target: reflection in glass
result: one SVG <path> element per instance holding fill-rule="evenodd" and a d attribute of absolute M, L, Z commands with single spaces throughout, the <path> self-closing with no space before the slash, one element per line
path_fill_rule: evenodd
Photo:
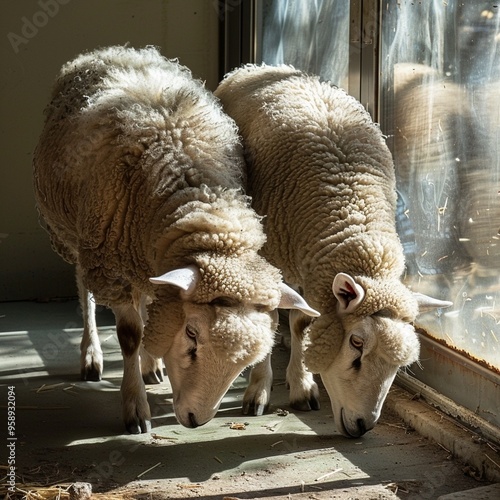
<path fill-rule="evenodd" d="M 382 57 L 382 126 L 394 156 L 400 197 L 399 230 L 406 251 L 408 281 L 415 290 L 453 300 L 455 306 L 438 318 L 430 314 L 421 316 L 421 322 L 430 333 L 450 345 L 500 368 L 500 279 L 500 158 L 498 146 L 500 118 L 499 9 L 491 2 L 473 2 L 441 1 L 417 2 L 390 0 L 384 2 Z"/>

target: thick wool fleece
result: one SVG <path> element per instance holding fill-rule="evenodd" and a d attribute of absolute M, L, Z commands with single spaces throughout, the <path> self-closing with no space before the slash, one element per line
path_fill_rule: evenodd
<path fill-rule="evenodd" d="M 395 228 L 396 191 L 393 162 L 381 131 L 360 103 L 340 89 L 288 66 L 247 65 L 228 74 L 215 92 L 229 115 L 235 119 L 242 137 L 248 164 L 248 188 L 257 212 L 263 216 L 267 239 L 262 255 L 282 270 L 286 281 L 303 289 L 305 299 L 323 315 L 310 323 L 306 362 L 313 371 L 321 371 L 335 357 L 343 340 L 344 325 L 336 313 L 336 301 L 332 293 L 332 282 L 338 272 L 348 273 L 360 284 L 367 287 L 366 297 L 358 312 L 360 316 L 372 314 L 382 306 L 397 309 L 397 316 L 411 321 L 417 314 L 417 304 L 409 291 L 398 282 L 405 266 L 403 252 Z"/>
<path fill-rule="evenodd" d="M 255 254 L 265 241 L 260 220 L 240 191 L 245 181 L 242 151 L 234 122 L 224 114 L 218 101 L 177 62 L 165 59 L 152 47 L 139 50 L 120 47 L 111 47 L 80 56 L 63 66 L 53 91 L 53 99 L 46 111 L 46 121 L 34 158 L 35 193 L 39 210 L 47 224 L 54 248 L 70 263 L 75 263 L 81 268 L 85 285 L 100 303 L 110 305 L 131 302 L 133 290 L 138 290 L 154 298 L 158 289 L 148 279 L 173 269 L 195 263 L 200 266 L 203 279 L 198 295 L 224 294 L 229 289 L 244 301 L 255 294 L 259 286 L 263 286 L 266 305 L 277 307 L 279 300 L 279 272 Z M 154 321 L 173 321 L 172 317 L 157 314 L 158 301 L 152 305 L 150 329 L 159 331 L 163 327 Z M 244 267 L 247 273 L 238 276 Z M 261 285 L 256 281 L 265 277 Z"/>
<path fill-rule="evenodd" d="M 180 196 L 173 200 L 168 199 L 177 191 L 202 185 L 240 188 L 243 177 L 241 151 L 233 122 L 225 116 L 209 92 L 193 79 L 186 68 L 164 58 L 153 48 L 138 50 L 113 47 L 81 56 L 64 66 L 54 88 L 52 101 L 46 111 L 46 124 L 35 153 L 34 163 L 35 189 L 40 212 L 50 228 L 55 248 L 64 258 L 83 267 L 85 284 L 104 302 L 118 302 L 128 282 L 151 291 L 148 278 L 166 270 L 159 269 L 154 249 L 160 247 L 165 227 L 163 223 L 179 205 L 187 201 Z M 54 189 L 54 177 L 59 181 Z"/>

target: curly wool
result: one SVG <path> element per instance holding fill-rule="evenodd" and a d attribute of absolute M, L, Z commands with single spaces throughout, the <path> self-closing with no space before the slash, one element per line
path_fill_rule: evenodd
<path fill-rule="evenodd" d="M 319 318 L 315 318 L 305 330 L 304 349 L 304 361 L 309 370 L 314 373 L 321 373 L 328 367 L 338 354 L 341 348 L 344 337 L 340 334 L 343 330 L 343 326 L 338 316 L 335 312 L 324 312 Z M 332 336 L 332 332 L 337 333 Z"/>
<path fill-rule="evenodd" d="M 376 324 L 375 330 L 377 341 L 380 347 L 377 352 L 387 363 L 397 367 L 406 366 L 416 361 L 418 358 L 420 350 L 420 343 L 412 325 L 406 324 L 396 329 L 393 321 L 383 318 L 372 318 Z"/>
<path fill-rule="evenodd" d="M 251 319 L 245 314 L 240 314 L 238 309 L 232 310 L 219 308 L 216 320 L 210 329 L 211 339 L 211 344 L 221 358 L 233 363 L 242 361 L 247 364 L 252 360 L 257 363 L 263 360 L 263 354 L 256 359 L 253 353 L 269 353 L 273 347 L 274 339 L 266 333 L 274 329 L 277 325 L 273 325 L 270 316 L 266 315 L 260 315 Z M 241 335 L 234 335 L 238 331 Z"/>
<path fill-rule="evenodd" d="M 253 206 L 259 214 L 266 215 L 264 222 L 267 238 L 264 248 L 264 255 L 281 268 L 287 281 L 302 286 L 308 282 L 309 275 L 315 276 L 317 267 L 328 261 L 331 273 L 315 285 L 314 297 L 320 296 L 322 287 L 331 288 L 332 273 L 339 272 L 331 256 L 336 247 L 355 235 L 388 232 L 395 233 L 394 213 L 396 201 L 394 169 L 391 156 L 380 131 L 361 104 L 343 91 L 289 66 L 272 67 L 248 65 L 228 74 L 215 92 L 227 112 L 237 123 L 244 141 L 248 164 L 248 190 L 253 199 Z"/>
<path fill-rule="evenodd" d="M 166 214 L 157 225 L 160 229 L 156 237 L 155 253 L 159 255 L 165 255 L 166 261 L 158 260 L 159 270 L 172 267 L 177 259 L 182 259 L 191 252 L 204 251 L 209 251 L 228 256 L 238 256 L 246 252 L 259 250 L 265 242 L 265 236 L 262 230 L 261 220 L 250 207 L 250 199 L 242 195 L 240 191 L 202 185 L 200 188 L 188 188 L 173 194 L 164 207 Z"/>
<path fill-rule="evenodd" d="M 418 314 L 418 305 L 413 295 L 407 287 L 402 284 L 400 280 L 395 278 L 389 279 L 371 278 L 367 276 L 357 276 L 357 282 L 367 291 L 363 301 L 353 314 L 357 316 L 370 316 L 383 309 L 389 311 L 393 317 L 401 318 L 408 322 L 413 322 Z"/>

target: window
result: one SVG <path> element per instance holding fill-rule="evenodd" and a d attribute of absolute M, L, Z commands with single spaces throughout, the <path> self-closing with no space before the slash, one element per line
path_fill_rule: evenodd
<path fill-rule="evenodd" d="M 439 320 L 422 318 L 431 333 L 451 346 L 463 351 L 500 369 L 500 288 L 500 151 L 498 147 L 500 108 L 499 11 L 488 2 L 399 2 L 395 0 L 385 2 L 385 15 L 382 27 L 382 95 L 385 103 L 382 128 L 389 137 L 398 177 L 398 188 L 401 195 L 400 236 L 405 245 L 409 281 L 420 291 L 441 294 L 444 289 L 448 298 L 454 302 L 453 310 L 445 313 Z"/>
<path fill-rule="evenodd" d="M 240 61 L 229 64 L 228 70 L 242 62 L 286 63 L 316 74 L 345 89 L 360 100 L 380 124 L 394 157 L 399 195 L 397 225 L 407 260 L 405 281 L 413 290 L 454 302 L 450 309 L 419 315 L 417 326 L 422 330 L 421 364 L 410 367 L 411 374 L 499 428 L 500 376 L 500 4 L 486 1 L 431 0 L 424 2 L 400 0 L 365 1 L 331 0 L 264 0 L 243 3 L 252 5 L 250 35 L 253 52 L 240 53 Z M 239 21 L 245 26 L 245 15 Z"/>
<path fill-rule="evenodd" d="M 280 64 L 293 62 L 294 66 L 315 74 L 319 74 L 325 79 L 340 87 L 348 88 L 349 36 L 349 0 L 308 2 L 294 1 L 273 1 L 264 2 L 264 6 L 262 30 L 262 60 L 269 64 Z"/>

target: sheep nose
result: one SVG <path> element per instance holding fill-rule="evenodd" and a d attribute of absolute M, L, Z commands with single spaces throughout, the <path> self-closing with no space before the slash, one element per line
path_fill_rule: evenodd
<path fill-rule="evenodd" d="M 346 427 L 347 432 L 351 438 L 359 438 L 369 430 L 366 426 L 365 420 L 361 418 L 360 418 L 356 420 L 356 425 L 348 428 Z"/>
<path fill-rule="evenodd" d="M 355 437 L 359 437 L 366 433 L 368 429 L 367 430 L 366 425 L 364 419 L 360 418 L 361 419 L 357 419 L 356 423 L 357 425 L 358 435 Z"/>
<path fill-rule="evenodd" d="M 194 428 L 198 427 L 199 425 L 194 414 L 193 413 L 189 413 L 188 416 L 190 424 L 191 427 Z"/>
<path fill-rule="evenodd" d="M 367 432 L 374 428 L 375 425 L 377 420 L 372 421 L 370 418 L 368 426 L 366 422 L 364 419 L 360 418 L 356 420 L 357 430 L 357 435 L 352 436 L 355 437 L 360 437 Z"/>

